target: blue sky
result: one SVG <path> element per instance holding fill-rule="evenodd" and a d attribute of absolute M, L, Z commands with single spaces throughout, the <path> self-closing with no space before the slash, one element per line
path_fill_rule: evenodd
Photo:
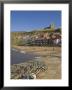
<path fill-rule="evenodd" d="M 47 27 L 52 23 L 56 24 L 55 25 L 55 28 L 61 27 L 61 11 L 11 11 L 11 30 L 12 32 L 17 31 L 30 31 L 43 28 Z"/>

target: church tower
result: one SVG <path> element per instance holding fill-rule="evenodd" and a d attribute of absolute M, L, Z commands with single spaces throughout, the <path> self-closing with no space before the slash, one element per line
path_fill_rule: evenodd
<path fill-rule="evenodd" d="M 53 31 L 55 28 L 55 26 L 53 22 L 50 26 Z"/>

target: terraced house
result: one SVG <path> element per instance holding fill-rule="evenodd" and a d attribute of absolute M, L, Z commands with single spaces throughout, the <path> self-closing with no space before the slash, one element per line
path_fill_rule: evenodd
<path fill-rule="evenodd" d="M 45 37 L 45 34 L 43 37 L 34 39 L 33 41 L 32 39 L 32 44 L 35 45 L 40 45 L 38 46 L 46 45 L 53 46 L 51 45 L 56 45 L 60 46 L 61 44 L 61 36 L 59 35 L 52 35 L 52 37 L 48 36 Z"/>

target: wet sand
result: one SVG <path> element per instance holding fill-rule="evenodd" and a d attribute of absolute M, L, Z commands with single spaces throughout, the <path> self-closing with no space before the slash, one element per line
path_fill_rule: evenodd
<path fill-rule="evenodd" d="M 16 64 L 22 63 L 26 62 L 30 60 L 35 60 L 33 59 L 39 55 L 32 54 L 34 53 L 28 53 L 27 51 L 27 53 L 23 51 L 19 51 L 18 49 L 11 49 L 11 65 Z"/>

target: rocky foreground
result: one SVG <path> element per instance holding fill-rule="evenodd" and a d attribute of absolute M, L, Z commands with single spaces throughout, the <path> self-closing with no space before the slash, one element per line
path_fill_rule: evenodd
<path fill-rule="evenodd" d="M 48 67 L 46 66 L 44 62 L 38 61 L 28 61 L 30 62 L 26 62 L 21 64 L 16 64 L 11 66 L 11 79 L 36 79 L 37 78 L 37 74 L 39 74 L 41 72 L 45 72 L 46 71 Z"/>

